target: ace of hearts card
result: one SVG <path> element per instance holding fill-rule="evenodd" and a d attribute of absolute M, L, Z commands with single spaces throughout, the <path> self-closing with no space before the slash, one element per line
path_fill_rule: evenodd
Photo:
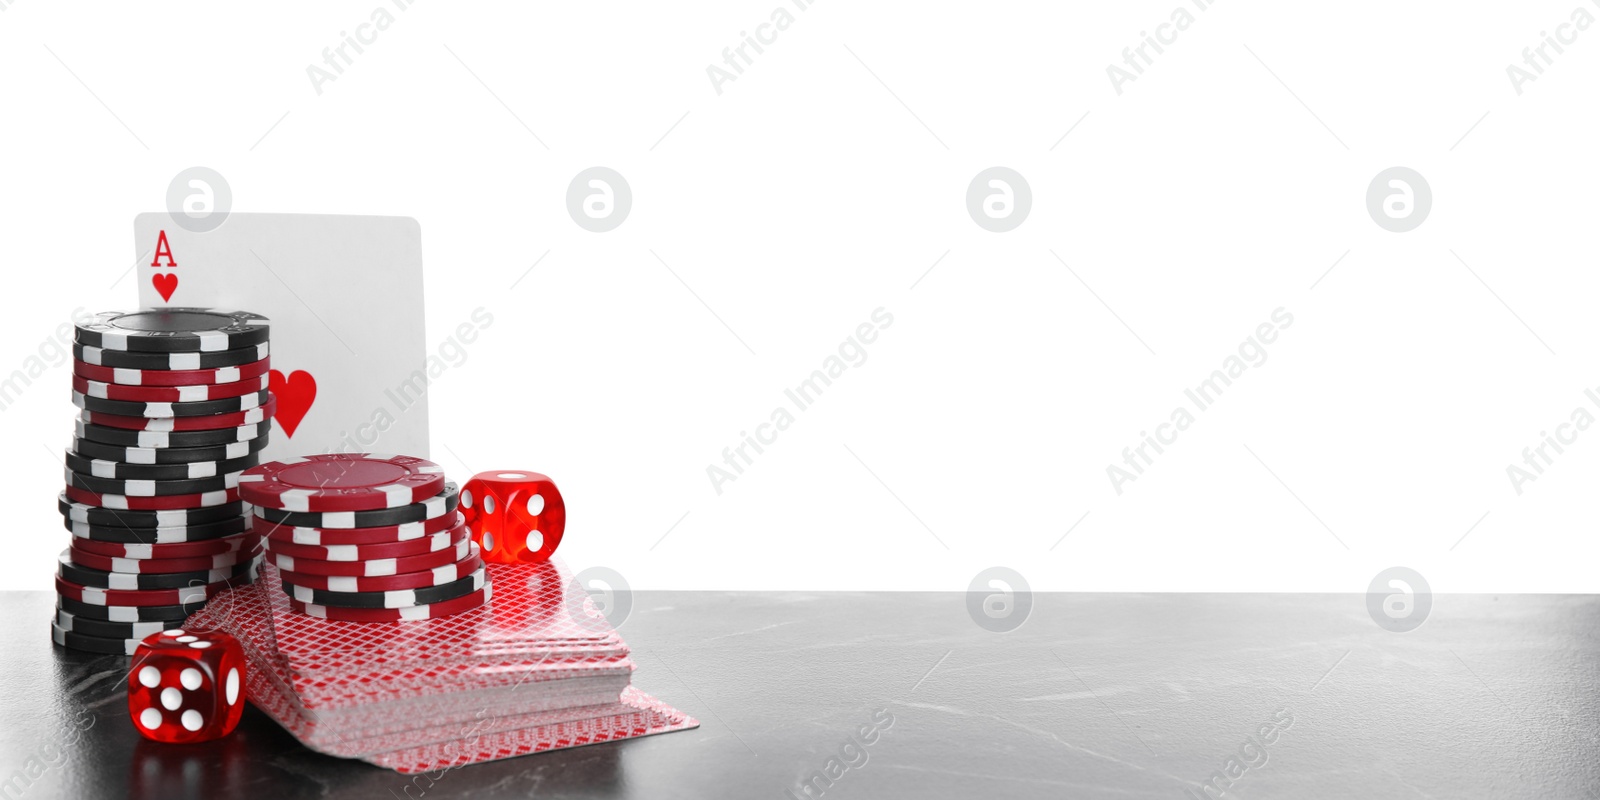
<path fill-rule="evenodd" d="M 134 218 L 139 300 L 141 308 L 198 307 L 243 310 L 265 315 L 271 322 L 269 386 L 278 404 L 264 460 L 327 452 L 388 452 L 429 457 L 426 356 L 420 226 L 415 219 L 403 217 L 233 213 L 216 229 L 197 233 L 178 225 L 167 212 L 150 212 Z"/>

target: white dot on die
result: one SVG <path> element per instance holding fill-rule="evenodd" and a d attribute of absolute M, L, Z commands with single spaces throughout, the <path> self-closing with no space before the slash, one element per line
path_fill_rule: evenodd
<path fill-rule="evenodd" d="M 526 478 L 525 474 L 517 473 L 500 473 L 495 477 L 502 479 L 517 480 Z"/>
<path fill-rule="evenodd" d="M 187 644 L 192 648 L 199 649 L 204 649 L 209 647 L 212 643 L 205 641 L 194 641 Z"/>
<path fill-rule="evenodd" d="M 171 629 L 173 630 L 164 631 L 162 635 L 169 637 L 183 636 L 187 633 L 181 629 Z"/>
<path fill-rule="evenodd" d="M 462 491 L 460 494 L 460 503 L 462 507 L 470 509 L 473 504 L 473 494 L 469 491 Z"/>
<path fill-rule="evenodd" d="M 230 670 L 225 683 L 225 694 L 227 703 L 231 704 L 236 701 L 239 691 L 239 671 L 235 668 Z"/>
<path fill-rule="evenodd" d="M 482 538 L 484 549 L 488 551 L 493 552 L 495 548 L 495 539 L 492 532 L 485 530 L 483 533 Z"/>
<path fill-rule="evenodd" d="M 186 643 L 191 642 L 197 641 L 198 637 L 191 635 L 187 635 L 183 636 L 180 636 L 177 641 Z"/>
<path fill-rule="evenodd" d="M 545 501 L 541 494 L 535 493 L 528 498 L 526 506 L 528 514 L 538 516 L 544 509 L 545 505 Z"/>
<path fill-rule="evenodd" d="M 536 530 L 533 530 L 528 533 L 526 540 L 526 549 L 531 552 L 536 552 L 542 549 L 543 543 L 543 534 Z"/>
<path fill-rule="evenodd" d="M 148 688 L 153 688 L 159 684 L 160 680 L 160 673 L 158 669 L 153 666 L 146 665 L 139 671 L 138 678 L 139 682 L 144 686 Z"/>
<path fill-rule="evenodd" d="M 196 668 L 186 668 L 180 673 L 179 680 L 181 684 L 184 688 L 192 691 L 197 689 L 201 686 L 202 678 L 201 673 Z"/>
<path fill-rule="evenodd" d="M 484 511 L 491 514 L 494 513 L 495 501 L 493 496 L 486 496 L 484 500 Z"/>
<path fill-rule="evenodd" d="M 146 729 L 153 730 L 159 727 L 162 721 L 162 716 L 159 710 L 153 707 L 147 707 L 139 714 L 139 723 Z"/>
<path fill-rule="evenodd" d="M 180 719 L 181 723 L 186 730 L 193 731 L 199 730 L 203 723 L 203 718 L 198 710 L 190 709 L 183 712 Z"/>
<path fill-rule="evenodd" d="M 160 693 L 160 702 L 163 707 L 169 710 L 175 710 L 182 704 L 182 694 L 176 687 L 167 687 Z"/>

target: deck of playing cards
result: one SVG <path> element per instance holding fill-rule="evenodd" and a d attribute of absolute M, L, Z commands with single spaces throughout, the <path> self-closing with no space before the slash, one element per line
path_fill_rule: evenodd
<path fill-rule="evenodd" d="M 265 565 L 258 583 L 221 594 L 186 623 L 186 628 L 221 629 L 241 640 L 249 662 L 248 699 L 312 749 L 335 756 L 357 758 L 405 773 L 426 772 L 542 751 L 697 727 L 698 721 L 631 686 L 632 663 L 626 645 L 558 560 L 535 565 L 489 565 L 494 593 L 486 604 L 473 610 L 438 619 L 372 623 L 320 619 L 292 610 L 273 566 Z"/>

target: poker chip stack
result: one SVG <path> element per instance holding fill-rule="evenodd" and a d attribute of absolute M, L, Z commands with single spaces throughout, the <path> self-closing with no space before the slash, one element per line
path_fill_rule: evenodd
<path fill-rule="evenodd" d="M 73 402 L 81 410 L 70 449 L 65 454 L 65 489 L 57 503 L 73 541 L 58 559 L 58 607 L 51 631 L 56 644 L 91 652 L 131 654 L 145 635 L 178 626 L 216 593 L 254 580 L 261 537 L 250 530 L 248 506 L 240 500 L 238 485 L 242 472 L 258 463 L 260 450 L 266 446 L 274 405 L 269 389 L 269 322 L 249 312 L 188 308 L 101 313 L 75 324 Z"/>
<path fill-rule="evenodd" d="M 242 498 L 253 506 L 252 531 L 260 537 L 292 610 L 323 619 L 357 622 L 393 622 L 439 618 L 478 608 L 491 598 L 492 589 L 480 554 L 458 509 L 458 491 L 436 463 L 410 456 L 334 453 L 267 463 L 245 470 L 238 483 Z"/>

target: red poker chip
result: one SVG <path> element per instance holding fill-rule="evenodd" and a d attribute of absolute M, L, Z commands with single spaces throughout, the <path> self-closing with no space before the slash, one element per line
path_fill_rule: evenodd
<path fill-rule="evenodd" d="M 125 402 L 156 403 L 173 403 L 206 401 L 228 399 L 256 393 L 269 389 L 269 375 L 228 383 L 188 386 L 149 386 L 127 385 L 94 381 L 75 375 L 73 379 L 73 391 L 88 397 Z"/>
<path fill-rule="evenodd" d="M 411 456 L 333 453 L 307 456 L 263 464 L 245 471 L 240 484 L 243 499 L 255 505 L 298 513 L 389 509 L 421 502 L 438 494 L 445 486 L 443 469 L 431 461 Z"/>
<path fill-rule="evenodd" d="M 388 526 L 340 529 L 326 529 L 311 527 L 297 527 L 282 523 L 277 523 L 252 515 L 251 519 L 252 531 L 273 541 L 295 544 L 329 546 L 379 544 L 414 540 L 465 524 L 459 513 L 451 513 L 428 520 Z"/>
<path fill-rule="evenodd" d="M 473 550 L 474 545 L 470 538 L 464 538 L 453 547 L 420 555 L 364 561 L 329 561 L 313 559 L 296 558 L 274 553 L 266 553 L 265 560 L 283 571 L 326 576 L 385 576 L 429 570 L 455 563 L 467 557 Z"/>
<path fill-rule="evenodd" d="M 254 558 L 260 551 L 258 545 L 249 549 L 221 553 L 213 555 L 176 558 L 146 559 L 127 559 L 86 552 L 75 546 L 69 548 L 71 560 L 78 565 L 92 569 L 121 574 L 161 574 L 208 571 L 231 568 Z"/>
<path fill-rule="evenodd" d="M 304 603 L 291 597 L 287 599 L 292 609 L 311 616 L 332 620 L 363 622 L 391 622 L 435 619 L 460 613 L 480 607 L 492 598 L 492 584 L 487 584 L 481 589 L 464 596 L 431 604 L 397 608 L 359 608 L 333 607 Z"/>
<path fill-rule="evenodd" d="M 74 375 L 92 381 L 123 385 L 177 387 L 201 385 L 229 384 L 260 377 L 270 370 L 270 357 L 244 365 L 211 369 L 185 370 L 151 370 L 105 367 L 74 359 Z"/>
<path fill-rule="evenodd" d="M 463 524 L 448 531 L 443 531 L 420 538 L 407 541 L 375 544 L 317 545 L 308 545 L 269 540 L 265 548 L 273 554 L 298 559 L 310 559 L 334 562 L 361 562 L 421 555 L 453 548 L 460 542 L 469 539 L 468 528 Z"/>
<path fill-rule="evenodd" d="M 91 506 L 120 510 L 165 510 L 203 508 L 235 502 L 240 499 L 239 489 L 235 488 L 196 494 L 187 494 L 147 497 L 110 494 L 99 494 L 70 486 L 64 488 L 65 496 L 73 502 Z"/>
<path fill-rule="evenodd" d="M 464 560 L 429 570 L 382 576 L 355 576 L 319 575 L 279 570 L 281 582 L 314 590 L 344 592 L 382 592 L 426 588 L 447 584 L 471 575 L 484 565 L 476 547 L 472 547 Z"/>
<path fill-rule="evenodd" d="M 275 417 L 276 399 L 269 399 L 265 405 L 243 411 L 195 416 L 165 417 L 145 417 L 108 414 L 85 409 L 80 411 L 80 419 L 87 423 L 130 430 L 168 432 L 173 431 L 212 430 L 256 424 Z"/>
<path fill-rule="evenodd" d="M 253 533 L 240 533 L 218 538 L 195 541 L 177 541 L 165 543 L 149 543 L 102 541 L 76 537 L 71 546 L 75 553 L 86 553 L 110 558 L 140 560 L 160 560 L 205 557 L 253 549 L 259 545 L 261 535 Z"/>
<path fill-rule="evenodd" d="M 176 589 L 119 590 L 93 588 L 70 582 L 58 576 L 55 580 L 56 590 L 61 597 L 89 605 L 100 606 L 173 606 L 186 605 L 206 600 L 227 589 L 252 582 L 254 575 L 248 572 L 236 578 Z"/>

